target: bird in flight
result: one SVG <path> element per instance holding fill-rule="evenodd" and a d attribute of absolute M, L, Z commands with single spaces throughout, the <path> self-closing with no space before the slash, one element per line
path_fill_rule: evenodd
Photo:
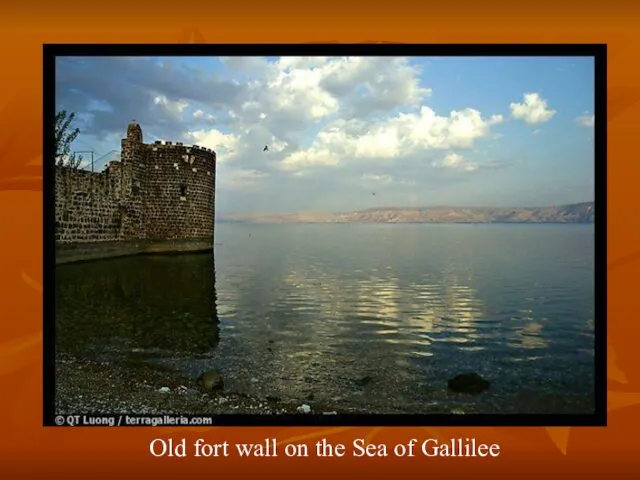
<path fill-rule="evenodd" d="M 264 148 L 263 147 L 263 152 L 268 151 L 268 147 L 266 144 Z"/>

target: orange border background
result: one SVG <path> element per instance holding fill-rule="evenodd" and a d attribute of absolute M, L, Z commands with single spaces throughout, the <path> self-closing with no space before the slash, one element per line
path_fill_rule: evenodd
<path fill-rule="evenodd" d="M 222 475 L 266 474 L 265 467 L 277 473 L 316 476 L 343 471 L 384 475 L 418 472 L 423 476 L 477 474 L 532 476 L 547 472 L 559 475 L 574 473 L 595 474 L 640 471 L 638 459 L 640 416 L 640 322 L 636 319 L 635 300 L 640 268 L 640 228 L 635 200 L 640 164 L 636 159 L 640 106 L 640 38 L 639 7 L 610 0 L 604 3 L 558 2 L 455 2 L 448 5 L 417 2 L 403 6 L 402 1 L 348 5 L 343 2 L 299 3 L 276 7 L 273 2 L 207 3 L 189 8 L 186 2 L 108 2 L 104 3 L 24 1 L 18 5 L 3 5 L 0 20 L 0 58 L 3 64 L 0 80 L 0 294 L 0 477 L 14 479 L 63 474 L 94 478 L 119 472 L 132 476 L 142 472 L 165 477 L 201 472 L 206 477 Z M 345 42 L 379 41 L 432 43 L 465 42 L 541 42 L 608 43 L 608 181 L 609 332 L 608 393 L 609 426 L 605 428 L 296 428 L 104 429 L 42 428 L 42 314 L 42 43 L 136 43 L 301 42 Z M 159 459 L 149 456 L 149 440 L 173 436 L 232 442 L 258 441 L 268 436 L 284 441 L 315 441 L 322 436 L 349 445 L 356 436 L 389 444 L 413 438 L 473 436 L 484 442 L 502 444 L 502 455 L 496 459 L 357 458 L 329 459 L 237 459 Z"/>

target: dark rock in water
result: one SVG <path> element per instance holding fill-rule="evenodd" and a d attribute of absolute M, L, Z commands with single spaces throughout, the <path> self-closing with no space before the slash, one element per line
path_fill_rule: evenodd
<path fill-rule="evenodd" d="M 456 376 L 448 381 L 448 388 L 453 391 L 458 393 L 479 394 L 489 388 L 490 382 L 486 380 L 476 373 L 464 373 Z"/>
<path fill-rule="evenodd" d="M 216 370 L 212 370 L 203 373 L 198 377 L 197 382 L 199 387 L 206 392 L 210 392 L 224 389 L 223 388 L 223 381 L 221 375 Z"/>
<path fill-rule="evenodd" d="M 362 378 L 355 381 L 356 385 L 363 387 L 367 385 L 372 382 L 373 378 L 370 376 L 366 376 Z"/>

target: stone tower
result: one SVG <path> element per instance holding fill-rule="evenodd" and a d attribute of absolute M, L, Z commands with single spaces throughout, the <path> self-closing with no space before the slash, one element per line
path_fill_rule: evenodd
<path fill-rule="evenodd" d="M 56 167 L 56 244 L 61 245 L 85 244 L 81 250 L 76 249 L 64 258 L 98 258 L 144 252 L 197 251 L 213 251 L 216 153 L 211 149 L 177 143 L 156 141 L 152 144 L 144 144 L 142 128 L 135 120 L 128 125 L 126 137 L 121 142 L 121 161 L 112 161 L 102 173 Z M 120 241 L 122 247 L 112 246 Z M 106 242 L 110 247 L 101 247 Z"/>

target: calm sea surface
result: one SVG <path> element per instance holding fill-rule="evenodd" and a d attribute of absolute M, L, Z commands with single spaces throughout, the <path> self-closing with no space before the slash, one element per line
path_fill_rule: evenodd
<path fill-rule="evenodd" d="M 418 412 L 515 413 L 591 413 L 594 402 L 594 225 L 413 225 L 385 224 L 263 225 L 217 224 L 216 229 L 215 268 L 209 255 L 134 257 L 63 266 L 57 268 L 57 343 L 59 350 L 96 360 L 146 362 L 175 368 L 192 378 L 211 367 L 221 371 L 227 388 L 314 403 L 362 407 L 382 413 Z M 447 379 L 464 372 L 477 372 L 491 382 L 491 388 L 479 396 L 448 393 Z"/>

